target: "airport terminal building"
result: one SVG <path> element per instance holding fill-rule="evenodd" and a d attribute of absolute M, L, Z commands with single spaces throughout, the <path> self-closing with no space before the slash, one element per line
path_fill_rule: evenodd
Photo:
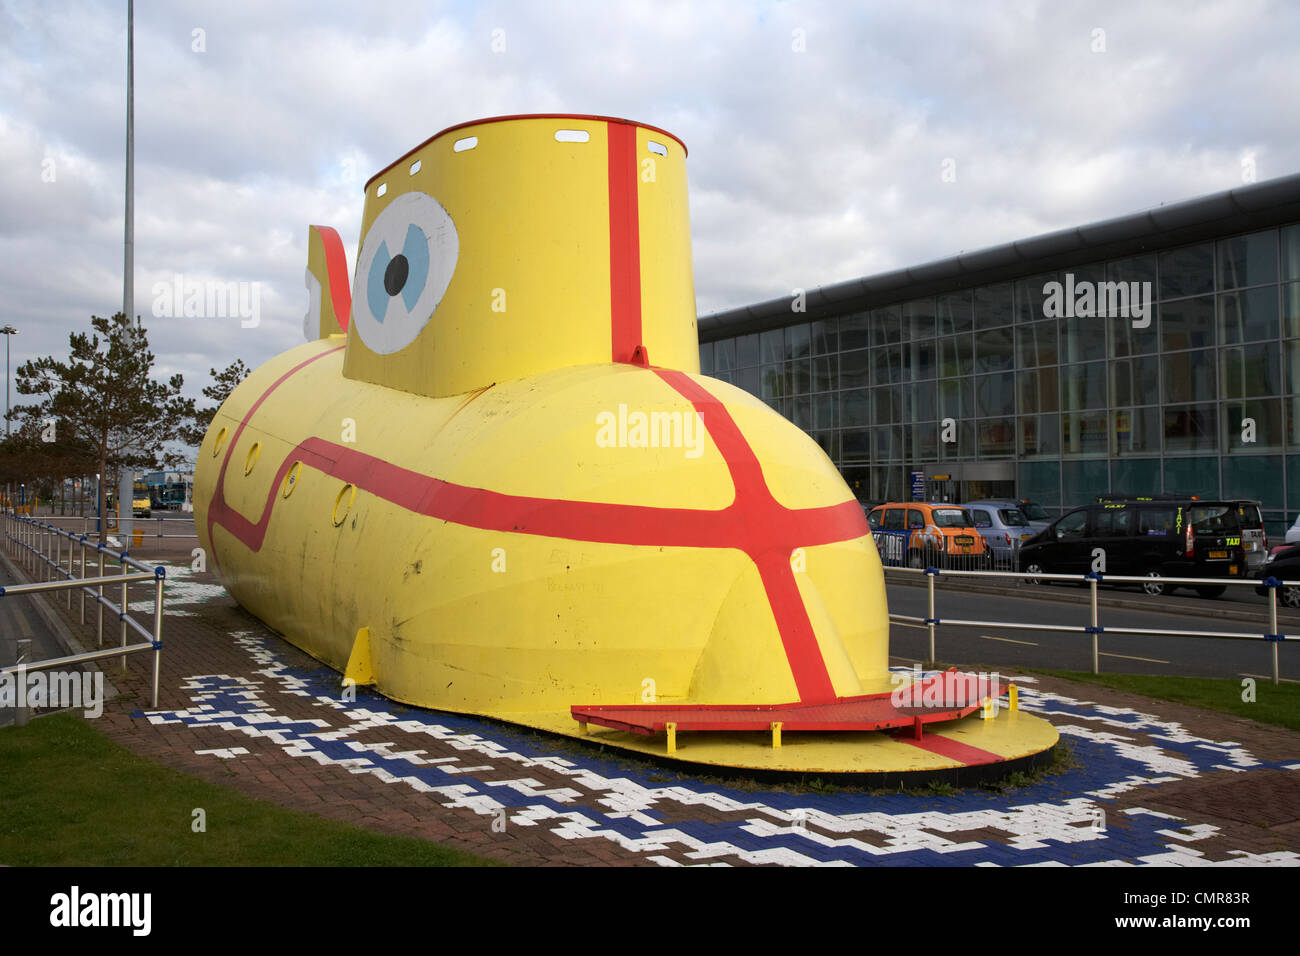
<path fill-rule="evenodd" d="M 1031 498 L 1053 511 L 1088 503 L 1099 493 L 1179 493 L 1260 500 L 1270 538 L 1279 539 L 1300 508 L 1300 180 L 1298 174 L 1151 210 L 700 317 L 701 370 L 752 392 L 816 438 L 863 503 L 905 499 L 959 500 L 1012 495 Z"/>

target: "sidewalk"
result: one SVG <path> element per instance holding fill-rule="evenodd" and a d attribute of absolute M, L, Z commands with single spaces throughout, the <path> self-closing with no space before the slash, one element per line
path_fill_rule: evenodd
<path fill-rule="evenodd" d="M 139 755 L 255 797 L 388 833 L 424 838 L 509 863 L 536 865 L 1144 865 L 1300 865 L 1300 734 L 1134 695 L 1042 677 L 1019 676 L 1022 707 L 1052 720 L 1071 752 L 1069 767 L 1028 787 L 1000 792 L 973 788 L 947 796 L 824 790 L 791 793 L 765 784 L 738 789 L 603 754 L 581 745 L 493 722 L 406 708 L 362 689 L 354 702 L 340 700 L 340 677 L 282 640 L 237 606 L 209 573 L 193 575 L 170 548 L 160 707 L 148 711 L 149 655 L 133 657 L 125 677 L 115 659 L 105 667 L 125 698 L 107 706 L 97 728 Z M 56 606 L 79 637 L 75 600 L 72 616 Z M 149 561 L 148 539 L 136 556 Z"/>

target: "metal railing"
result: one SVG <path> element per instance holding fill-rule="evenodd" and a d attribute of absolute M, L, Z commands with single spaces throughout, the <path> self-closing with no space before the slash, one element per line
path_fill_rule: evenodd
<path fill-rule="evenodd" d="M 927 579 L 928 613 L 926 618 L 890 613 L 890 620 L 925 625 L 928 630 L 930 662 L 936 660 L 936 627 L 942 625 L 1001 628 L 1090 634 L 1092 641 L 1092 673 L 1099 673 L 1099 638 L 1102 633 L 1266 641 L 1272 645 L 1272 682 L 1276 685 L 1280 683 L 1278 646 L 1287 636 L 1278 632 L 1277 609 L 1277 590 L 1283 586 L 1300 584 L 1270 577 L 1263 579 L 1195 578 L 1147 576 L 1104 575 L 1096 572 L 1081 574 L 1035 573 L 1030 579 L 1022 572 L 971 570 L 947 570 L 931 567 L 921 569 L 887 566 L 885 572 L 925 575 Z M 1172 586 L 1203 586 L 1244 585 L 1267 588 L 1268 596 L 1268 631 L 1260 633 L 1162 629 L 1158 628 L 1104 627 L 1100 623 L 1098 586 L 1103 580 L 1108 583 L 1126 583 L 1149 585 L 1155 582 L 1165 582 Z M 973 620 L 936 617 L 935 582 L 942 575 L 973 578 L 1010 578 L 1033 581 L 1063 581 L 1088 584 L 1090 588 L 1090 624 L 1079 626 L 1034 624 L 1018 622 Z"/>
<path fill-rule="evenodd" d="M 0 675 L 46 669 L 107 659 L 120 656 L 125 671 L 127 654 L 153 652 L 152 706 L 157 706 L 159 688 L 164 598 L 165 568 L 148 566 L 130 557 L 127 551 L 115 552 L 101 544 L 92 543 L 86 534 L 78 536 L 44 521 L 6 513 L 3 517 L 5 538 L 16 560 L 34 583 L 0 586 L 0 598 L 36 593 L 65 591 L 69 611 L 73 591 L 80 590 L 80 622 L 86 624 L 86 598 L 95 601 L 99 650 L 1 668 Z M 152 630 L 130 615 L 128 585 L 145 581 L 154 581 L 154 600 Z M 104 612 L 117 615 L 120 628 L 120 647 L 104 649 Z M 98 557 L 97 574 L 88 577 L 88 553 Z M 105 573 L 105 558 L 119 562 L 120 573 Z M 105 594 L 106 587 L 120 588 L 120 603 L 116 603 Z M 145 642 L 127 645 L 128 630 L 142 636 Z M 63 561 L 66 541 L 66 567 Z"/>
<path fill-rule="evenodd" d="M 142 537 L 159 538 L 197 538 L 197 531 L 168 533 L 163 522 L 184 522 L 192 527 L 194 522 L 193 514 L 188 515 L 168 515 L 130 518 L 133 528 L 133 534 L 140 533 Z M 69 515 L 67 516 L 43 516 L 43 520 L 50 522 L 80 523 L 82 536 L 97 537 L 101 519 L 93 515 Z M 105 536 L 119 531 L 117 517 L 110 515 L 106 520 Z M 154 531 L 150 533 L 143 532 L 150 522 L 154 523 Z"/>

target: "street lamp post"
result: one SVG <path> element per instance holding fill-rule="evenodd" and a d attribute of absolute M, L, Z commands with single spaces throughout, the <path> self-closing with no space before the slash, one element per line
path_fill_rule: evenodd
<path fill-rule="evenodd" d="M 18 330 L 9 325 L 5 325 L 0 331 L 0 334 L 6 335 L 6 436 L 10 435 L 10 424 L 9 420 L 10 402 L 10 339 L 13 334 L 18 334 Z"/>
<path fill-rule="evenodd" d="M 10 342 L 13 334 L 18 334 L 18 330 L 9 325 L 5 325 L 0 331 L 5 337 L 6 347 L 6 438 L 9 438 L 11 427 L 9 418 L 10 408 Z M 7 483 L 5 497 L 7 502 L 12 505 L 10 489 Z"/>

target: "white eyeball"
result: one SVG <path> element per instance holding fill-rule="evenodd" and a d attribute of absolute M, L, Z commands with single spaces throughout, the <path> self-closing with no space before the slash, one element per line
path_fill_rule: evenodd
<path fill-rule="evenodd" d="M 357 262 L 351 317 L 364 344 L 376 354 L 392 354 L 410 345 L 429 322 L 445 294 L 457 264 L 459 249 L 458 233 L 448 212 L 430 195 L 415 191 L 399 195 L 382 211 L 368 231 Z"/>

